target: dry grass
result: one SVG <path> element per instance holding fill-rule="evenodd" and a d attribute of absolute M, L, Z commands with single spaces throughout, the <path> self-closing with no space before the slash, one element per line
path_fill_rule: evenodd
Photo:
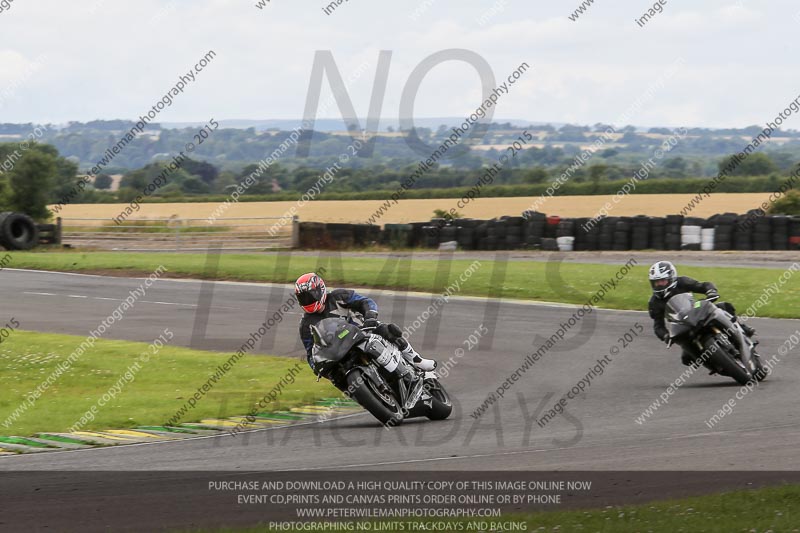
<path fill-rule="evenodd" d="M 429 220 L 434 210 L 455 208 L 466 217 L 485 219 L 506 215 L 518 215 L 533 204 L 537 197 L 518 197 L 514 198 L 482 198 L 462 208 L 456 206 L 458 199 L 423 199 L 405 200 L 394 206 L 381 218 L 381 223 L 401 223 Z M 299 210 L 298 215 L 302 221 L 362 223 L 384 202 L 378 200 L 358 200 L 354 201 L 320 201 L 308 203 Z M 624 198 L 611 211 L 612 215 L 629 216 L 643 214 L 658 216 L 678 213 L 694 195 L 690 194 L 662 194 L 658 195 L 635 195 Z M 705 216 L 725 212 L 744 213 L 766 201 L 770 193 L 719 193 L 707 198 L 691 213 L 696 216 Z M 564 217 L 592 217 L 607 202 L 611 202 L 611 196 L 567 196 L 550 198 L 542 206 L 541 210 L 547 213 Z M 207 218 L 220 205 L 216 203 L 163 203 L 159 204 L 142 204 L 141 209 L 132 219 L 168 218 L 175 215 L 181 218 Z M 231 205 L 223 217 L 282 217 L 296 202 L 285 201 L 281 202 L 245 202 Z M 119 214 L 122 204 L 77 204 L 64 207 L 60 215 L 66 218 L 85 218 L 110 219 Z M 98 226 L 105 221 L 99 219 Z"/>

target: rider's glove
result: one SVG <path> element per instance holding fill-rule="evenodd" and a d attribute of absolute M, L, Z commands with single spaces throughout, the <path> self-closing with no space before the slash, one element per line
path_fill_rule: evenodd
<path fill-rule="evenodd" d="M 711 290 L 706 293 L 706 299 L 710 301 L 714 301 L 719 299 L 721 297 L 720 296 L 717 291 L 713 290 Z"/>
<path fill-rule="evenodd" d="M 365 313 L 363 327 L 366 328 L 374 328 L 378 326 L 378 321 L 377 319 L 378 315 L 377 311 L 371 310 Z"/>

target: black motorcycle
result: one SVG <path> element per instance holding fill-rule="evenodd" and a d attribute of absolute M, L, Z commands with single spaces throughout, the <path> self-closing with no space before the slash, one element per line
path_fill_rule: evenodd
<path fill-rule="evenodd" d="M 733 321 L 733 315 L 723 310 L 710 299 L 696 300 L 690 292 L 673 296 L 667 303 L 666 322 L 671 341 L 698 354 L 697 362 L 702 364 L 715 373 L 730 377 L 743 385 L 753 380 L 763 381 L 768 373 L 763 366 L 751 340 L 746 335 L 738 322 Z"/>
<path fill-rule="evenodd" d="M 408 418 L 425 416 L 432 420 L 445 420 L 453 410 L 449 396 L 440 383 L 435 373 L 422 371 L 404 361 L 396 346 L 368 329 L 362 329 L 342 318 L 326 318 L 311 327 L 314 343 L 312 358 L 316 375 L 327 378 L 339 389 L 362 406 L 384 425 L 396 425 Z M 391 359 L 394 364 L 408 364 L 412 372 L 401 378 L 376 363 L 375 359 L 381 356 Z"/>

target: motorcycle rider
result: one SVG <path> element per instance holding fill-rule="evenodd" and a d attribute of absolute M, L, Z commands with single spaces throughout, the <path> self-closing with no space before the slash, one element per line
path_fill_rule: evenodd
<path fill-rule="evenodd" d="M 305 312 L 299 327 L 299 334 L 307 353 L 307 360 L 313 371 L 312 349 L 314 344 L 311 328 L 325 318 L 336 317 L 346 318 L 350 323 L 358 325 L 356 313 L 363 317 L 362 328 L 376 328 L 372 331 L 398 347 L 405 361 L 424 371 L 431 371 L 437 366 L 435 361 L 421 357 L 413 348 L 407 340 L 402 337 L 402 332 L 397 325 L 378 323 L 378 306 L 373 300 L 348 289 L 336 289 L 329 292 L 322 278 L 312 272 L 301 275 L 295 283 L 295 296 Z M 408 373 L 403 364 L 391 369 L 390 372 L 396 372 L 401 377 Z M 375 360 L 389 370 L 389 365 L 379 357 Z"/>
<path fill-rule="evenodd" d="M 719 294 L 715 285 L 710 282 L 701 282 L 685 276 L 678 276 L 675 266 L 670 261 L 658 261 L 651 266 L 649 272 L 649 279 L 653 293 L 648 304 L 649 314 L 654 321 L 654 332 L 657 337 L 666 343 L 670 344 L 670 336 L 666 327 L 665 320 L 666 302 L 675 295 L 689 292 L 705 294 L 708 300 L 714 301 L 719 299 Z M 700 356 L 682 345 L 683 350 L 681 360 L 684 365 L 689 366 Z M 733 305 L 727 302 L 718 302 L 717 306 L 730 314 L 733 322 L 738 322 Z M 744 332 L 754 345 L 759 343 L 752 338 L 756 331 L 745 323 L 739 322 Z"/>

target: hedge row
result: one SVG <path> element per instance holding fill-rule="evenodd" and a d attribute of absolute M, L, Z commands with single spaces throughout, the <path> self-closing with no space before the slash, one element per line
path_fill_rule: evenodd
<path fill-rule="evenodd" d="M 673 179 L 659 178 L 636 183 L 635 194 L 696 194 L 710 182 L 710 178 L 697 178 Z M 777 176 L 769 177 L 729 177 L 715 188 L 715 192 L 744 193 L 773 192 L 779 188 L 785 179 Z M 568 181 L 552 192 L 554 196 L 584 195 L 607 195 L 616 194 L 629 180 L 617 180 L 594 183 Z M 497 185 L 482 187 L 481 197 L 510 197 L 539 196 L 547 193 L 550 182 L 539 184 Z M 323 190 L 317 197 L 317 201 L 358 200 L 387 200 L 395 190 L 377 190 L 354 192 L 336 192 Z M 411 189 L 406 191 L 403 198 L 408 199 L 456 199 L 462 197 L 473 187 Z M 223 202 L 230 199 L 229 195 L 218 195 L 209 195 L 170 197 L 148 197 L 145 202 L 154 203 L 176 203 Z M 261 195 L 244 195 L 239 197 L 239 202 L 296 201 L 301 193 L 295 191 Z M 99 199 L 98 203 L 114 203 L 119 201 L 114 197 Z"/>

